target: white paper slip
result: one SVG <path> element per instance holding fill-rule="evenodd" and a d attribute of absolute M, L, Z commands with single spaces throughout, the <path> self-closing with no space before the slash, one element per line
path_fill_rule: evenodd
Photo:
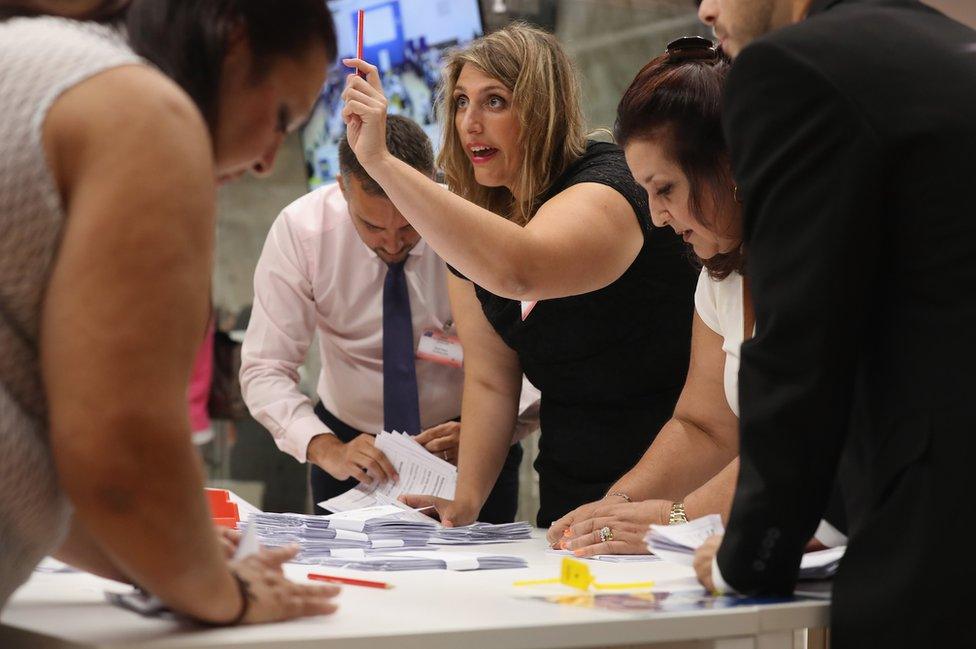
<path fill-rule="evenodd" d="M 652 525 L 645 539 L 651 551 L 662 559 L 692 567 L 695 552 L 711 535 L 724 533 L 724 527 L 719 516 L 714 514 L 679 525 Z M 807 553 L 802 556 L 799 574 L 799 579 L 828 579 L 834 575 L 846 550 L 846 545 Z"/>
<path fill-rule="evenodd" d="M 551 548 L 546 551 L 546 554 L 561 556 L 566 556 L 578 559 L 599 561 L 613 563 L 626 563 L 657 562 L 663 559 L 652 554 L 601 554 L 588 557 L 575 557 L 572 551 Z"/>
<path fill-rule="evenodd" d="M 370 571 L 439 570 L 447 569 L 460 571 L 527 568 L 526 559 L 516 556 L 450 552 L 444 551 L 410 551 L 385 554 L 366 554 L 360 558 L 337 556 L 319 559 L 316 563 L 320 565 Z"/>
<path fill-rule="evenodd" d="M 652 524 L 645 539 L 649 551 L 665 560 L 688 566 L 692 566 L 695 551 L 711 536 L 724 533 L 724 528 L 720 515 L 712 514 L 685 523 L 673 525 L 660 525 Z"/>
<path fill-rule="evenodd" d="M 392 501 L 404 494 L 417 494 L 430 495 L 453 500 L 457 478 L 457 469 L 451 464 L 432 454 L 414 440 L 412 436 L 401 433 L 382 432 L 376 436 L 375 447 L 382 451 L 397 471 L 400 479 L 395 483 L 388 481 L 370 486 L 361 483 L 353 489 L 333 498 L 317 503 L 322 507 L 332 512 L 340 512 L 368 507 Z"/>
<path fill-rule="evenodd" d="M 846 545 L 819 551 L 805 553 L 802 559 L 798 578 L 807 580 L 820 579 L 827 579 L 834 576 L 846 551 Z"/>

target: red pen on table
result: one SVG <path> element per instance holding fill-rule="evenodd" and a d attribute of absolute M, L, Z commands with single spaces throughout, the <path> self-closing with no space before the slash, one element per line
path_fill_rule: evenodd
<path fill-rule="evenodd" d="M 357 16 L 357 29 L 358 33 L 357 42 L 357 58 L 363 61 L 364 33 L 365 11 L 359 8 Z M 366 79 L 366 74 L 360 70 L 358 74 L 361 78 Z"/>
<path fill-rule="evenodd" d="M 329 575 L 314 573 L 310 573 L 306 576 L 311 580 L 365 587 L 384 589 L 392 589 L 394 585 L 383 582 L 372 581 Z"/>

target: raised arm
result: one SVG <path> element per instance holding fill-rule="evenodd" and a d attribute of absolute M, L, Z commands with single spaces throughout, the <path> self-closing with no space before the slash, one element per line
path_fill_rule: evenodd
<path fill-rule="evenodd" d="M 346 62 L 368 73 L 368 82 L 353 74 L 348 80 L 344 112 L 350 144 L 364 168 L 382 187 L 396 207 L 448 264 L 454 266 L 472 281 L 499 296 L 526 301 L 564 297 L 594 291 L 614 282 L 631 264 L 643 245 L 643 234 L 632 207 L 622 195 L 607 186 L 585 182 L 562 192 L 545 204 L 524 228 L 447 191 L 423 174 L 389 154 L 385 142 L 386 101 L 383 96 L 376 68 L 357 59 Z"/>

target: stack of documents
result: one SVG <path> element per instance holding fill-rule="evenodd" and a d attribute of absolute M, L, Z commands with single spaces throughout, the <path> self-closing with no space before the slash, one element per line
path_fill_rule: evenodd
<path fill-rule="evenodd" d="M 371 486 L 361 484 L 347 492 L 317 504 L 328 511 L 341 512 L 389 503 L 404 494 L 417 494 L 430 495 L 453 500 L 457 478 L 457 470 L 455 466 L 432 454 L 415 441 L 413 437 L 404 433 L 382 432 L 375 437 L 375 446 L 384 453 L 399 475 L 399 479 L 395 484 L 389 481 Z"/>
<path fill-rule="evenodd" d="M 719 515 L 712 514 L 680 525 L 651 525 L 645 540 L 650 551 L 665 560 L 692 567 L 695 552 L 711 535 L 724 534 L 724 526 Z M 802 559 L 799 574 L 799 579 L 827 579 L 835 574 L 846 549 L 845 545 L 820 551 L 805 553 Z"/>
<path fill-rule="evenodd" d="M 459 571 L 526 568 L 528 563 L 525 559 L 516 556 L 450 552 L 444 551 L 402 551 L 394 553 L 379 554 L 359 553 L 354 550 L 335 552 L 331 557 L 319 559 L 316 564 L 320 565 L 368 571 L 397 571 L 443 569 Z"/>
<path fill-rule="evenodd" d="M 529 523 L 523 521 L 503 524 L 475 523 L 471 525 L 451 528 L 439 527 L 429 541 L 432 545 L 460 545 L 498 543 L 527 539 L 531 538 L 531 527 Z"/>
<path fill-rule="evenodd" d="M 415 511 L 395 506 L 382 506 L 326 516 L 262 513 L 253 515 L 246 524 L 240 525 L 244 530 L 254 526 L 260 545 L 275 547 L 296 544 L 302 549 L 294 561 L 301 563 L 316 563 L 320 558 L 331 556 L 336 550 L 347 549 L 370 550 L 383 550 L 424 547 L 437 528 L 437 522 Z"/>

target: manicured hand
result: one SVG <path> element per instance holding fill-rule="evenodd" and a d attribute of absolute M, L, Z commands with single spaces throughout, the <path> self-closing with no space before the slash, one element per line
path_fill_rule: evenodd
<path fill-rule="evenodd" d="M 615 504 L 594 513 L 593 517 L 573 524 L 564 534 L 565 538 L 562 547 L 573 552 L 575 556 L 583 558 L 601 554 L 649 554 L 645 540 L 649 525 L 665 523 L 671 507 L 670 501 L 656 500 L 649 500 L 640 502 Z M 612 540 L 602 541 L 600 530 L 606 527 L 610 529 L 613 536 Z"/>
<path fill-rule="evenodd" d="M 563 549 L 562 542 L 566 540 L 568 530 L 573 524 L 599 516 L 606 516 L 614 505 L 627 503 L 620 496 L 607 496 L 600 500 L 582 505 L 551 524 L 547 534 L 547 540 L 553 548 Z"/>
<path fill-rule="evenodd" d="M 445 527 L 454 527 L 467 525 L 475 522 L 480 508 L 454 500 L 449 500 L 427 495 L 405 494 L 398 499 L 411 508 L 419 509 L 434 506 L 434 511 L 427 510 L 423 513 L 439 519 Z"/>
<path fill-rule="evenodd" d="M 461 427 L 459 422 L 450 421 L 427 429 L 413 438 L 430 452 L 453 464 L 457 465 Z"/>
<path fill-rule="evenodd" d="M 386 144 L 386 125 L 388 102 L 382 90 L 379 73 L 376 67 L 357 58 L 343 59 L 343 64 L 357 70 L 347 77 L 342 97 L 344 101 L 342 116 L 347 128 L 347 136 L 350 146 L 363 166 L 368 172 L 372 164 L 382 159 L 388 152 Z M 356 72 L 364 72 L 366 79 L 361 78 Z"/>
<path fill-rule="evenodd" d="M 389 480 L 396 482 L 399 478 L 398 474 L 383 452 L 375 447 L 375 439 L 373 435 L 362 434 L 346 444 L 332 434 L 322 434 L 313 438 L 307 450 L 308 458 L 338 480 L 345 480 L 352 477 L 367 485 L 371 485 Z"/>
<path fill-rule="evenodd" d="M 706 540 L 698 549 L 695 554 L 693 564 L 698 579 L 708 592 L 715 593 L 716 589 L 712 576 L 712 565 L 722 541 L 723 535 L 713 535 Z"/>

